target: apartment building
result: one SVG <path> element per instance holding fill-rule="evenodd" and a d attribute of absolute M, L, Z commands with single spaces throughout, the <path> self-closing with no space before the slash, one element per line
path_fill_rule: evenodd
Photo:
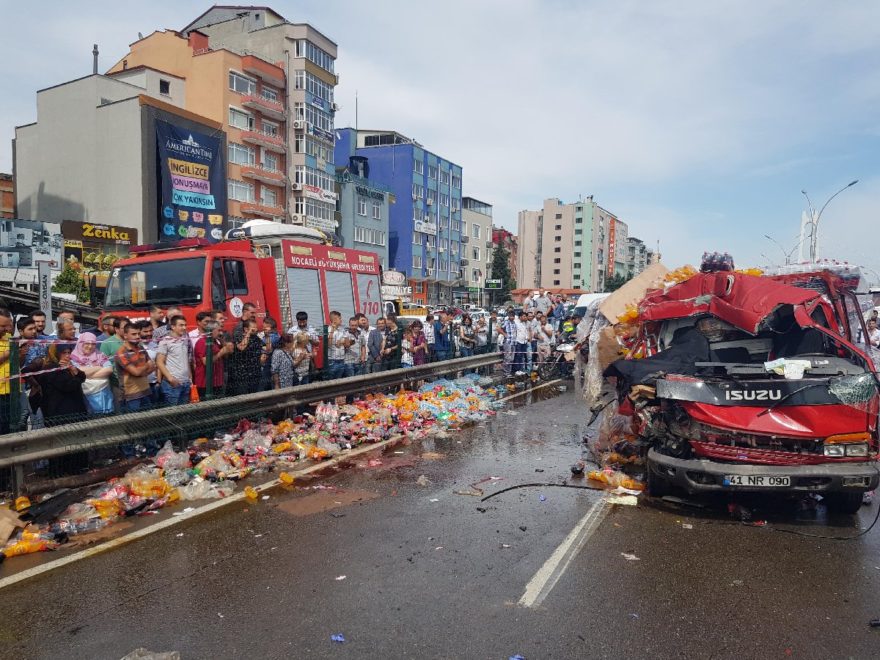
<path fill-rule="evenodd" d="M 428 150 L 419 143 L 394 131 L 356 130 L 348 129 L 337 132 L 336 153 L 340 161 L 354 150 L 355 155 L 369 159 L 370 179 L 390 189 L 396 200 L 389 212 L 388 264 L 390 268 L 405 273 L 413 290 L 413 298 L 433 304 L 452 304 L 455 296 L 467 295 L 467 270 L 470 266 L 467 248 L 471 238 L 462 232 L 462 167 Z"/>
<path fill-rule="evenodd" d="M 546 199 L 541 210 L 523 210 L 518 215 L 518 231 L 519 251 L 517 260 L 518 286 L 522 288 L 565 288 L 602 291 L 606 280 L 616 274 L 625 275 L 627 271 L 627 249 L 628 227 L 613 214 L 596 204 L 591 196 L 583 200 L 567 204 L 556 198 Z"/>
<path fill-rule="evenodd" d="M 334 69 L 338 45 L 310 24 L 291 22 L 269 7 L 213 6 L 180 31 L 185 36 L 195 33 L 205 35 L 211 48 L 226 49 L 244 55 L 253 55 L 282 68 L 287 74 L 287 86 L 283 93 L 283 105 L 289 118 L 286 131 L 282 132 L 287 148 L 287 177 L 290 183 L 289 189 L 288 216 L 291 222 L 331 232 L 334 227 L 337 197 L 334 159 L 335 133 L 334 119 L 337 108 L 333 96 L 339 79 Z"/>
<path fill-rule="evenodd" d="M 469 242 L 462 245 L 469 263 L 467 267 L 463 269 L 467 277 L 467 294 L 461 298 L 461 302 L 469 302 L 484 305 L 489 298 L 485 293 L 485 282 L 491 270 L 492 252 L 492 205 L 468 196 L 462 198 L 462 235 L 469 237 Z"/>
<path fill-rule="evenodd" d="M 115 79 L 142 86 L 158 98 L 168 98 L 190 111 L 218 122 L 228 136 L 227 155 L 228 228 L 236 228 L 249 219 L 260 218 L 289 222 L 288 202 L 287 77 L 283 67 L 251 54 L 245 55 L 212 44 L 206 34 L 191 30 L 186 37 L 175 31 L 157 31 L 131 44 L 129 52 L 107 72 Z M 332 217 L 327 217 L 327 223 L 318 228 L 333 230 Z"/>

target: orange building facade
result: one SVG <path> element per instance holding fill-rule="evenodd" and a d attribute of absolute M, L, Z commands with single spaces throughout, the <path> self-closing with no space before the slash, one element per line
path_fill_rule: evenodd
<path fill-rule="evenodd" d="M 182 80 L 183 108 L 221 123 L 227 135 L 228 228 L 234 228 L 251 219 L 262 218 L 289 223 L 289 181 L 287 175 L 287 77 L 282 67 L 253 55 L 241 55 L 225 49 L 211 49 L 208 36 L 193 30 L 186 38 L 173 31 L 158 31 L 130 45 L 131 51 L 110 69 L 107 75 L 123 80 L 137 81 L 146 69 L 159 75 L 159 94 L 173 96 L 176 92 L 175 79 Z M 161 80 L 161 73 L 168 74 L 168 80 Z"/>
<path fill-rule="evenodd" d="M 14 187 L 14 181 L 12 175 L 4 173 L 0 173 L 0 218 L 15 218 Z"/>

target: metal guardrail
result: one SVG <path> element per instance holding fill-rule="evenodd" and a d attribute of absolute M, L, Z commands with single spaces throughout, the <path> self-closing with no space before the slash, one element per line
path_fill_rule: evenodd
<path fill-rule="evenodd" d="M 230 426 L 242 418 L 250 418 L 300 405 L 396 386 L 410 381 L 429 378 L 451 373 L 494 366 L 502 362 L 502 353 L 490 353 L 484 355 L 447 360 L 405 369 L 397 369 L 269 391 L 102 418 L 0 436 L 0 468 L 21 466 L 27 463 L 141 440 L 177 438 L 184 440 L 189 435 L 200 432 L 209 425 Z"/>

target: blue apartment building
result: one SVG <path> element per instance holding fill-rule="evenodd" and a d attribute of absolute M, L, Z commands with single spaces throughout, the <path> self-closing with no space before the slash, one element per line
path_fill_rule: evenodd
<path fill-rule="evenodd" d="M 387 267 L 405 273 L 413 289 L 413 301 L 428 304 L 454 304 L 467 296 L 467 270 L 466 245 L 470 240 L 462 234 L 461 208 L 462 170 L 460 166 L 429 151 L 413 140 L 393 131 L 375 131 L 346 128 L 336 130 L 335 162 L 339 165 L 349 162 L 351 155 L 366 158 L 369 165 L 369 179 L 394 195 L 395 203 L 388 206 Z"/>

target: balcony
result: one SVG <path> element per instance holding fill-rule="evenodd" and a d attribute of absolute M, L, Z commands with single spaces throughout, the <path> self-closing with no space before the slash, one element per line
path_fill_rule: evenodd
<path fill-rule="evenodd" d="M 285 88 L 285 75 L 283 69 L 257 57 L 252 55 L 247 55 L 242 58 L 242 68 L 244 72 L 259 78 L 263 81 L 275 87 Z"/>
<path fill-rule="evenodd" d="M 268 150 L 278 153 L 287 153 L 287 146 L 283 137 L 276 134 L 272 134 L 261 131 L 242 131 L 241 138 L 243 142 L 260 146 Z"/>
<path fill-rule="evenodd" d="M 267 169 L 257 165 L 253 166 L 241 166 L 241 176 L 247 179 L 256 180 L 271 185 L 284 186 L 286 182 L 286 177 L 281 171 Z"/>
<path fill-rule="evenodd" d="M 241 213 L 248 215 L 253 215 L 263 217 L 274 217 L 285 218 L 285 211 L 283 207 L 279 206 L 266 206 L 262 204 L 254 202 L 241 202 Z"/>
<path fill-rule="evenodd" d="M 282 103 L 270 100 L 257 95 L 246 95 L 241 97 L 241 106 L 258 112 L 265 116 L 281 121 L 285 119 L 284 107 Z"/>

